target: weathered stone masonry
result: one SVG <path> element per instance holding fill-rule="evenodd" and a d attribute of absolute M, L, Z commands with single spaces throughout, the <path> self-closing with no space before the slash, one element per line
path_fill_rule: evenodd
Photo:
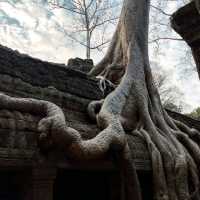
<path fill-rule="evenodd" d="M 0 172 L 10 174 L 14 172 L 16 175 L 15 180 L 16 182 L 15 186 L 19 192 L 19 196 L 13 199 L 26 200 L 52 200 L 58 198 L 56 195 L 55 181 L 61 171 L 68 171 L 72 170 L 83 171 L 90 171 L 105 172 L 109 187 L 109 199 L 115 200 L 119 199 L 120 177 L 117 169 L 117 165 L 113 161 L 112 156 L 108 155 L 105 159 L 91 162 L 76 162 L 66 157 L 64 153 L 54 149 L 48 153 L 44 152 L 41 154 L 38 144 L 38 137 L 37 124 L 43 116 L 39 116 L 32 113 L 23 113 L 13 110 L 5 110 L 0 104 Z M 107 86 L 107 91 L 103 94 L 99 87 L 99 80 L 88 78 L 86 74 L 63 65 L 46 62 L 24 55 L 5 47 L 0 46 L 0 91 L 11 96 L 20 97 L 41 99 L 50 101 L 60 106 L 66 114 L 66 120 L 70 127 L 73 127 L 81 133 L 83 138 L 93 138 L 99 131 L 96 125 L 88 117 L 86 111 L 87 106 L 90 101 L 102 99 L 108 93 L 113 89 Z M 133 154 L 132 154 L 143 185 L 143 189 L 145 189 L 145 184 L 150 184 L 151 178 L 150 172 L 151 168 L 151 164 L 145 143 L 141 137 L 127 135 Z M 191 119 L 176 113 L 167 111 L 173 116 L 200 130 L 199 123 Z M 66 177 L 65 184 L 69 180 Z"/>
<path fill-rule="evenodd" d="M 193 1 L 192 3 L 188 4 L 180 9 L 172 15 L 171 19 L 172 27 L 177 33 L 181 35 L 181 36 L 187 43 L 191 48 L 195 62 L 196 62 L 197 70 L 200 77 L 200 15 L 197 10 Z"/>

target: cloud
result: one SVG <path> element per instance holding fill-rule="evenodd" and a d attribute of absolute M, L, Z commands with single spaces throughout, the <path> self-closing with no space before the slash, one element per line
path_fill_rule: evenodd
<path fill-rule="evenodd" d="M 8 1 L 0 2 L 0 43 L 2 44 L 18 50 L 24 53 L 27 53 L 34 57 L 37 57 L 46 60 L 57 62 L 62 62 L 66 63 L 68 58 L 78 56 L 76 55 L 81 51 L 77 51 L 77 49 L 71 48 L 67 44 L 71 43 L 62 30 L 62 26 L 65 22 L 67 18 L 64 12 L 60 9 L 52 10 L 44 3 L 38 3 L 38 1 L 23 0 L 21 1 L 16 1 L 19 3 Z"/>

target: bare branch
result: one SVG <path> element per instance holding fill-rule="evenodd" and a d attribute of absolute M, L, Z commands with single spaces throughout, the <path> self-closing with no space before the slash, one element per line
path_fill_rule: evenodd
<path fill-rule="evenodd" d="M 149 43 L 152 43 L 157 42 L 161 40 L 169 40 L 182 41 L 184 42 L 184 40 L 180 38 L 164 37 L 159 37 L 161 38 L 157 38 L 149 41 Z"/>
<path fill-rule="evenodd" d="M 91 0 L 87 6 L 86 9 L 89 9 L 91 5 L 92 5 L 94 1 L 96 2 L 96 0 L 92 0 Z"/>
<path fill-rule="evenodd" d="M 161 13 L 169 17 L 171 17 L 171 14 L 167 13 L 163 10 L 162 9 L 155 6 L 151 4 L 151 6 L 152 8 L 157 10 Z"/>
<path fill-rule="evenodd" d="M 76 16 L 73 16 L 73 20 L 75 20 L 74 28 L 75 30 L 69 32 L 65 31 L 65 34 L 74 41 L 83 46 L 86 47 L 87 53 L 87 58 L 91 57 L 90 56 L 90 50 L 98 49 L 98 50 L 103 46 L 109 42 L 109 40 L 106 40 L 104 36 L 100 37 L 101 39 L 98 38 L 98 42 L 94 42 L 96 43 L 95 45 L 91 45 L 95 29 L 96 29 L 101 26 L 102 27 L 98 29 L 99 32 L 102 28 L 102 35 L 106 34 L 105 33 L 103 29 L 107 28 L 109 27 L 103 27 L 103 25 L 110 23 L 112 23 L 118 19 L 119 18 L 112 15 L 111 10 L 115 8 L 121 4 L 111 2 L 110 0 L 105 1 L 87 0 L 89 1 L 83 0 L 72 0 L 65 4 L 58 3 L 60 2 L 58 1 L 53 1 L 49 0 L 51 5 L 55 8 L 59 8 L 64 9 L 67 11 L 77 14 Z M 85 40 L 84 42 L 73 34 L 79 32 L 84 32 L 85 36 Z M 75 23 L 78 22 L 80 23 Z"/>
<path fill-rule="evenodd" d="M 71 12 L 81 15 L 83 15 L 85 14 L 76 8 L 72 9 L 74 8 L 69 8 L 61 5 L 57 3 L 50 2 L 48 3 L 54 7 L 52 8 L 55 8 L 60 9 L 58 8 L 64 9 Z"/>
<path fill-rule="evenodd" d="M 90 49 L 94 49 L 92 50 L 97 49 L 98 49 L 102 46 L 109 43 L 111 41 L 109 40 L 106 41 L 101 43 L 95 46 L 90 48 Z"/>
<path fill-rule="evenodd" d="M 118 20 L 120 18 L 118 17 L 113 17 L 115 18 L 111 18 L 103 21 L 99 23 L 93 25 L 92 29 L 94 29 L 99 26 L 101 26 L 112 21 Z"/>

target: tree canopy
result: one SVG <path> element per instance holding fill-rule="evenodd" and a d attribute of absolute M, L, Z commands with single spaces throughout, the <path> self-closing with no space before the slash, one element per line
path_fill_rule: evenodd
<path fill-rule="evenodd" d="M 198 107 L 198 108 L 194 110 L 190 113 L 187 115 L 189 116 L 196 119 L 200 120 L 200 107 Z"/>

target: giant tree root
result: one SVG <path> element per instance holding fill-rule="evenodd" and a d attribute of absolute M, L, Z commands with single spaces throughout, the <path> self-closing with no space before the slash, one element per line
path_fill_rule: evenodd
<path fill-rule="evenodd" d="M 199 199 L 199 153 L 200 135 L 197 130 L 191 129 L 182 123 L 171 119 L 162 107 L 158 93 L 154 84 L 149 64 L 148 51 L 148 26 L 149 0 L 125 0 L 123 6 L 119 22 L 110 47 L 105 57 L 89 74 L 96 75 L 101 75 L 108 74 L 109 70 L 118 63 L 126 67 L 124 75 L 119 85 L 112 94 L 107 97 L 104 102 L 100 112 L 97 116 L 97 121 L 100 127 L 103 124 L 112 123 L 112 120 L 119 119 L 122 127 L 126 130 L 133 130 L 134 134 L 138 134 L 142 136 L 146 142 L 152 159 L 153 178 L 154 186 L 154 199 L 172 200 Z M 104 77 L 109 78 L 109 76 Z"/>
<path fill-rule="evenodd" d="M 125 135 L 126 124 L 124 119 L 117 115 L 117 109 L 112 111 L 116 115 L 110 115 L 109 112 L 103 112 L 109 110 L 111 104 L 115 105 L 117 101 L 123 102 L 123 95 L 117 90 L 108 96 L 97 118 L 99 124 L 103 130 L 95 138 L 88 140 L 82 140 L 81 136 L 76 130 L 69 128 L 66 124 L 64 115 L 61 109 L 54 104 L 46 101 L 31 99 L 13 98 L 3 94 L 0 95 L 0 109 L 16 110 L 22 112 L 27 112 L 44 116 L 44 118 L 38 123 L 38 128 L 41 133 L 41 139 L 52 140 L 53 144 L 66 151 L 66 153 L 75 159 L 83 160 L 88 159 L 97 159 L 104 155 L 111 149 L 116 149 L 119 154 L 122 172 L 125 186 L 124 191 L 122 195 L 124 199 L 132 199 L 133 196 L 138 197 L 134 199 L 141 199 L 139 185 L 127 141 Z M 158 118 L 156 126 L 151 120 L 150 115 L 143 115 L 146 116 L 143 122 L 139 121 L 133 132 L 143 137 L 146 142 L 152 158 L 152 162 L 154 189 L 154 195 L 155 199 L 190 199 L 192 196 L 194 200 L 199 198 L 199 186 L 198 167 L 200 163 L 200 150 L 198 144 L 193 141 L 190 137 L 191 133 L 195 132 L 198 137 L 200 132 L 193 130 L 179 122 L 173 124 L 173 129 L 171 128 L 173 121 L 169 123 Z M 92 104 L 89 107 L 90 109 L 93 104 L 91 112 L 94 112 L 94 105 L 100 106 L 98 103 Z M 175 125 L 177 124 L 189 133 L 184 132 Z M 116 99 L 114 95 L 118 95 Z M 191 135 L 194 139 L 194 134 Z"/>
<path fill-rule="evenodd" d="M 66 154 L 75 159 L 81 160 L 85 160 L 98 159 L 104 156 L 110 149 L 114 149 L 118 152 L 119 156 L 119 160 L 120 166 L 123 166 L 122 171 L 122 175 L 124 180 L 122 185 L 125 189 L 122 195 L 123 199 L 131 200 L 134 195 L 137 199 L 141 199 L 139 188 L 139 184 L 137 178 L 136 172 L 130 154 L 128 145 L 125 137 L 125 133 L 118 118 L 116 117 L 113 118 L 111 123 L 107 123 L 105 119 L 104 124 L 104 130 L 100 133 L 94 138 L 89 140 L 83 140 L 80 135 L 78 131 L 67 126 L 64 115 L 61 109 L 53 103 L 41 100 L 32 99 L 28 98 L 16 98 L 8 96 L 4 94 L 0 94 L 0 108 L 9 110 L 14 111 L 19 111 L 23 113 L 31 113 L 36 115 L 43 116 L 38 125 L 38 130 L 41 132 L 40 137 L 40 142 L 44 141 L 48 141 L 50 146 L 55 145 L 66 152 Z M 129 178 L 124 178 L 126 176 Z"/>

